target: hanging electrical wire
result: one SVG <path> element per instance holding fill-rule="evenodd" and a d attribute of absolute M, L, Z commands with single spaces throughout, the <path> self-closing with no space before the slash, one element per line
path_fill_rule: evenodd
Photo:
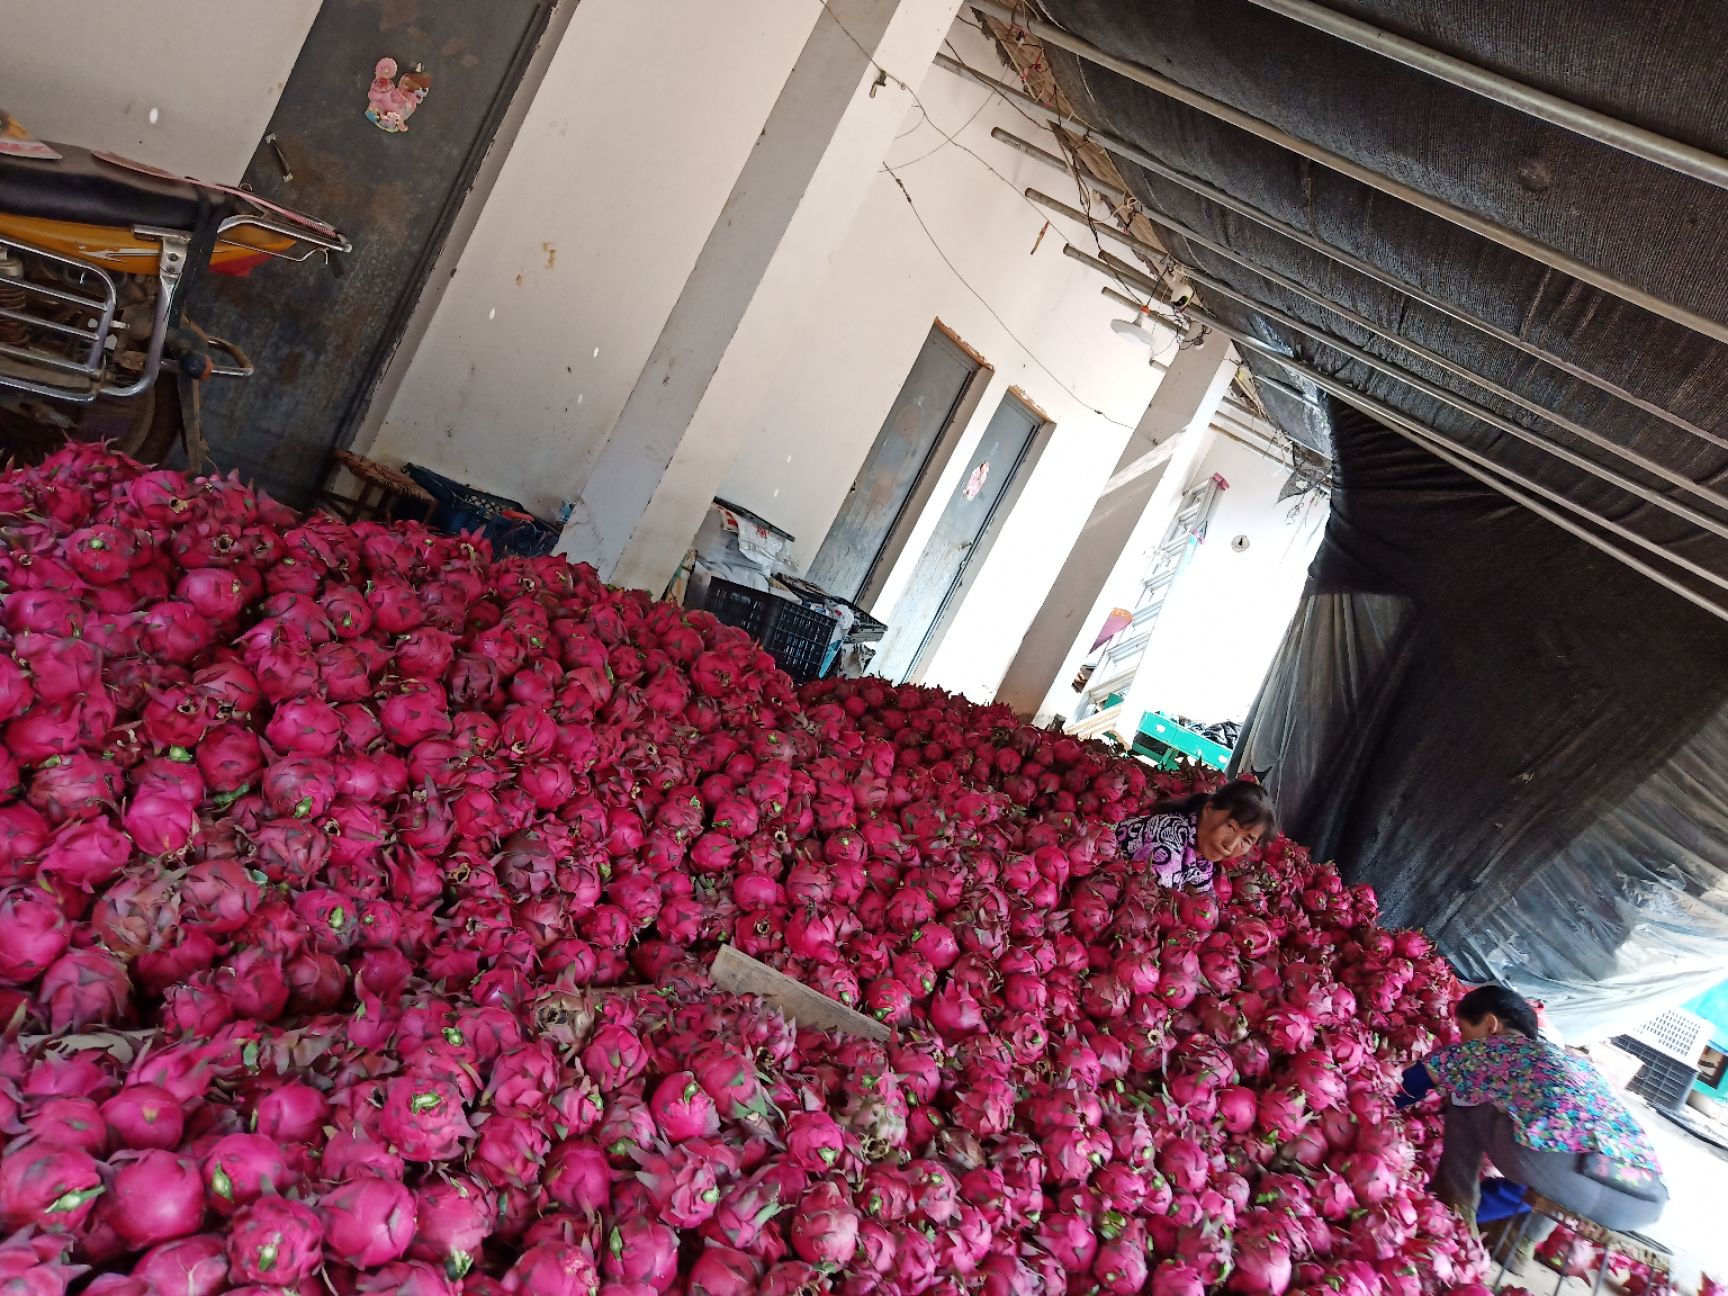
<path fill-rule="evenodd" d="M 928 125 L 943 138 L 940 142 L 924 154 L 895 166 L 883 165 L 882 169 L 891 175 L 927 159 L 951 145 L 973 159 L 999 182 L 1012 190 L 1038 218 L 1041 228 L 1047 221 L 1046 215 L 1026 198 L 1023 187 L 1007 177 L 988 160 L 957 137 L 973 124 L 993 98 L 1007 104 L 1029 122 L 1035 121 L 1022 108 L 1000 92 L 986 87 L 986 96 L 968 120 L 953 132 L 945 131 L 930 114 L 917 92 L 907 80 L 888 71 L 835 13 L 828 0 L 816 1 L 841 33 L 863 54 L 880 81 L 893 84 L 907 95 L 920 116 L 920 125 Z M 1070 167 L 1077 183 L 1081 183 L 1081 169 L 1077 157 L 1071 160 Z M 944 44 L 956 61 L 965 63 L 951 41 L 945 40 Z M 1088 231 L 1102 252 L 1102 242 L 1096 229 Z M 898 135 L 895 140 L 908 138 L 918 127 Z M 1132 284 L 1120 279 L 1125 290 L 1133 292 Z"/>
<path fill-rule="evenodd" d="M 958 281 L 979 303 L 1021 350 L 1023 354 L 1071 398 L 1097 416 L 1118 427 L 1133 431 L 1136 425 L 1113 417 L 1081 396 L 1034 353 L 1026 343 L 1016 334 L 999 313 L 960 270 L 935 237 L 913 199 L 903 179 L 890 171 L 891 177 L 905 199 L 917 224 L 939 257 Z"/>

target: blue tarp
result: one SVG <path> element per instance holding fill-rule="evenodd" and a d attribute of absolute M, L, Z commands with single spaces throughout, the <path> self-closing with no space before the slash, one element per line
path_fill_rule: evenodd
<path fill-rule="evenodd" d="M 1728 1052 L 1728 979 L 1684 1005 L 1684 1009 L 1710 1022 L 1713 1027 L 1711 1044 L 1720 1050 Z"/>

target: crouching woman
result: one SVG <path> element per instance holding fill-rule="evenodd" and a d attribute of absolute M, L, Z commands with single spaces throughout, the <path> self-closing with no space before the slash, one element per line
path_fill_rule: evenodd
<path fill-rule="evenodd" d="M 1467 993 L 1456 1008 L 1461 1042 L 1439 1050 L 1405 1073 L 1401 1107 L 1438 1088 L 1446 1098 L 1442 1155 L 1433 1184 L 1434 1192 L 1474 1225 L 1480 1198 L 1480 1180 L 1484 1158 L 1509 1179 L 1539 1193 L 1568 1210 L 1615 1231 L 1636 1230 L 1657 1221 L 1669 1197 L 1658 1161 L 1646 1135 L 1603 1077 L 1587 1060 L 1539 1038 L 1536 1011 L 1522 996 L 1503 986 L 1487 985 Z"/>

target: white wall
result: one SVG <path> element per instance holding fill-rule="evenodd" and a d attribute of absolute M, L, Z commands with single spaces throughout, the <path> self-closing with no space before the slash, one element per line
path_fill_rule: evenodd
<path fill-rule="evenodd" d="M 224 183 L 237 183 L 264 133 L 319 5 L 319 0 L 154 0 L 146 5 L 113 0 L 0 0 L 0 103 L 36 136 L 115 152 L 174 171 Z"/>
<path fill-rule="evenodd" d="M 1230 485 L 1217 499 L 1206 537 L 1171 590 L 1158 619 L 1125 708 L 1125 715 L 1155 710 L 1183 715 L 1202 723 L 1244 719 L 1299 600 L 1308 566 L 1323 532 L 1327 511 L 1324 498 L 1313 493 L 1281 502 L 1276 498 L 1289 476 L 1289 468 L 1223 436 L 1215 435 L 1211 448 L 1190 478 L 1191 485 L 1219 473 Z M 1230 542 L 1237 536 L 1248 537 L 1248 549 L 1237 553 Z"/>
<path fill-rule="evenodd" d="M 818 12 L 815 0 L 734 0 L 721 11 L 704 0 L 582 0 L 500 172 L 497 182 L 369 453 L 386 462 L 413 461 L 524 503 L 549 518 L 574 491 L 626 399 Z"/>
<path fill-rule="evenodd" d="M 413 460 L 553 515 L 580 483 L 629 393 L 817 12 L 817 0 L 739 0 L 721 25 L 698 0 L 583 0 L 370 453 L 387 462 Z M 890 174 L 882 173 L 822 282 L 812 283 L 801 342 L 764 369 L 744 448 L 721 492 L 793 532 L 800 566 L 815 554 L 933 322 L 939 318 L 985 356 L 996 372 L 876 610 L 889 612 L 972 448 L 1010 385 L 1017 385 L 1056 422 L 1055 435 L 925 679 L 984 698 L 992 691 L 1158 379 L 1143 350 L 1109 332 L 1109 322 L 1127 311 L 1101 296 L 1102 279 L 1062 255 L 1064 230 L 1053 227 L 1033 253 L 1045 218 L 1019 195 L 1028 184 L 1050 185 L 1053 172 L 989 137 L 992 126 L 1034 131 L 1012 108 L 978 86 L 930 67 L 889 71 L 916 86 L 926 114 L 912 111 L 889 157 L 953 269 L 944 264 Z M 994 55 L 967 25 L 956 26 L 954 42 L 973 66 L 991 66 Z"/>
<path fill-rule="evenodd" d="M 1010 386 L 1017 386 L 1054 421 L 1056 431 L 923 679 L 981 700 L 990 698 L 1158 379 L 1146 350 L 1114 336 L 1109 322 L 1129 312 L 1100 295 L 1104 280 L 1062 254 L 1066 234 L 1058 223 L 1038 242 L 1045 216 L 1019 196 L 1027 185 L 1049 186 L 1055 173 L 989 136 L 996 125 L 1030 136 L 1035 131 L 1013 108 L 977 85 L 933 68 L 917 89 L 928 119 L 915 110 L 887 160 L 916 206 L 909 205 L 894 175 L 882 174 L 818 294 L 805 340 L 769 379 L 750 439 L 722 492 L 795 533 L 800 563 L 814 557 L 934 320 L 939 318 L 991 363 L 995 372 L 874 610 L 888 620 L 971 453 Z M 995 55 L 961 24 L 953 41 L 972 66 L 990 67 Z"/>

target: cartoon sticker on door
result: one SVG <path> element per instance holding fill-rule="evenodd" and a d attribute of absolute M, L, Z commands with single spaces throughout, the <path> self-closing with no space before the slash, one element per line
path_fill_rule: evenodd
<path fill-rule="evenodd" d="M 408 122 L 429 93 L 431 77 L 420 64 L 397 79 L 398 65 L 394 58 L 384 57 L 375 66 L 375 78 L 370 87 L 367 119 L 387 133 L 402 133 L 409 130 Z"/>
<path fill-rule="evenodd" d="M 987 460 L 979 463 L 968 478 L 964 488 L 965 499 L 972 500 L 976 499 L 983 490 L 988 480 L 990 471 L 990 465 Z"/>

